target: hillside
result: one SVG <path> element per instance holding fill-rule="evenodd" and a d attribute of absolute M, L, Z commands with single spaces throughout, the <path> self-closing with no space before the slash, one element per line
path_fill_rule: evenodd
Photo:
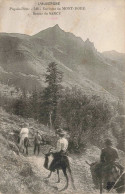
<path fill-rule="evenodd" d="M 58 188 L 60 190 L 63 185 L 64 183 L 65 185 L 65 180 L 61 172 L 61 177 L 61 182 L 62 183 L 58 184 L 55 183 L 57 179 L 56 173 L 54 173 L 53 178 L 53 180 L 51 177 L 50 181 L 48 181 L 44 178 L 48 175 L 49 172 L 43 167 L 44 160 L 44 156 L 41 152 L 46 153 L 49 149 L 50 145 L 42 146 L 40 156 L 33 156 L 33 149 L 32 144 L 30 139 L 30 143 L 31 145 L 29 151 L 30 153 L 28 157 L 19 153 L 18 147 L 16 142 L 15 135 L 14 135 L 16 131 L 19 131 L 21 123 L 25 122 L 30 124 L 30 137 L 34 130 L 41 130 L 42 134 L 46 133 L 47 134 L 49 129 L 43 126 L 38 124 L 32 120 L 30 119 L 27 120 L 13 115 L 11 115 L 7 113 L 1 109 L 0 116 L 0 145 L 1 149 L 0 156 L 0 191 L 2 194 L 6 193 L 10 194 L 11 193 L 23 193 L 21 192 L 28 193 L 57 193 Z M 82 168 L 82 166 L 78 167 L 75 162 L 77 162 L 79 166 L 79 161 L 77 161 L 77 157 L 73 156 L 75 157 L 69 160 L 71 160 L 71 166 L 76 176 L 83 176 L 82 174 L 77 174 L 77 168 Z M 90 188 L 87 188 L 86 181 L 84 184 L 82 183 L 87 180 L 83 179 L 85 180 L 81 180 L 81 185 L 79 188 L 79 183 L 75 182 L 78 189 L 78 191 L 82 191 L 84 193 L 85 190 L 91 191 L 94 189 Z M 84 162 L 85 166 L 85 171 L 89 171 L 89 167 L 85 164 L 85 160 Z M 68 192 L 67 190 L 66 193 L 73 190 L 72 189 L 70 185 Z M 89 174 L 88 181 L 91 180 L 90 171 Z M 51 134 L 51 138 L 53 133 L 48 133 Z M 88 175 L 83 175 L 85 176 L 84 177 Z"/>
<path fill-rule="evenodd" d="M 81 38 L 77 37 L 71 33 L 63 31 L 57 24 L 55 26 L 44 30 L 32 36 L 22 34 L 18 34 L 0 33 L 0 82 L 3 84 L 13 86 L 30 91 L 36 88 L 40 88 L 44 87 L 44 74 L 49 63 L 55 61 L 58 65 L 58 69 L 62 71 L 64 75 L 63 84 L 65 86 L 72 87 L 70 86 L 76 85 L 84 90 L 86 93 L 92 91 L 90 92 L 104 93 L 108 96 L 123 99 L 123 85 L 125 80 L 124 75 L 124 67 L 125 55 L 116 52 L 112 55 L 106 53 L 99 53 L 94 46 L 94 44 L 88 39 L 84 42 Z"/>
<path fill-rule="evenodd" d="M 54 194 L 56 190 L 52 187 L 45 183 L 44 179 L 47 172 L 45 171 L 44 176 L 42 173 L 40 174 L 36 164 L 31 161 L 30 162 L 30 157 L 27 158 L 26 156 L 19 153 L 18 146 L 16 139 L 16 132 L 20 130 L 20 125 L 25 122 L 30 124 L 30 136 L 32 135 L 33 131 L 33 129 L 38 130 L 38 129 L 42 130 L 42 134 L 47 133 L 48 133 L 48 129 L 44 126 L 38 124 L 31 119 L 27 120 L 8 114 L 0 108 L 0 146 L 1 150 L 0 155 L 0 193 L 4 194 L 5 193 L 11 194 L 22 193 L 37 193 L 54 192 Z M 42 156 L 44 162 L 44 157 L 42 154 Z M 38 159 L 34 157 L 35 161 L 36 160 Z M 30 139 L 30 144 L 32 145 L 31 141 Z M 52 134 L 51 131 L 50 134 Z M 42 162 L 41 165 L 42 167 Z"/>
<path fill-rule="evenodd" d="M 2 194 L 6 193 L 7 194 L 13 193 L 11 194 L 24 193 L 28 194 L 41 193 L 39 194 L 48 193 L 46 194 L 53 193 L 59 193 L 58 190 L 60 190 L 64 187 L 65 181 L 63 174 L 60 171 L 61 182 L 57 184 L 57 176 L 55 172 L 49 180 L 45 179 L 49 172 L 43 167 L 44 161 L 44 154 L 42 153 L 47 153 L 51 145 L 53 144 L 49 145 L 41 146 L 41 151 L 39 156 L 33 156 L 33 150 L 32 137 L 37 129 L 45 136 L 46 138 L 48 134 L 51 140 L 54 135 L 54 133 L 44 126 L 36 122 L 32 119 L 25 119 L 7 113 L 0 108 L 0 145 L 1 149 L 0 156 L 0 191 Z M 74 154 L 70 154 L 69 157 L 70 163 L 74 178 L 75 182 L 76 189 L 77 189 L 75 193 L 79 194 L 81 193 L 85 194 L 86 193 L 95 193 L 99 192 L 94 187 L 89 167 L 85 161 L 91 162 L 99 160 L 100 149 L 95 146 L 89 145 L 80 155 Z M 30 133 L 30 141 L 29 156 L 23 155 L 19 153 L 18 147 L 16 139 L 16 132 L 20 130 L 22 123 L 29 123 Z M 122 165 L 124 161 L 124 153 L 119 150 L 120 162 Z M 70 182 L 68 190 L 62 192 L 67 194 L 74 191 Z"/>
<path fill-rule="evenodd" d="M 119 53 L 113 50 L 111 51 L 106 51 L 102 53 L 103 55 L 107 60 L 107 61 L 111 61 L 109 62 L 121 71 L 125 71 L 125 54 L 123 53 Z"/>

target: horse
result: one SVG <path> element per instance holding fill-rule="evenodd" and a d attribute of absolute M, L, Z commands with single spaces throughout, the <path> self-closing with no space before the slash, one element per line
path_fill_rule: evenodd
<path fill-rule="evenodd" d="M 24 147 L 26 149 L 26 153 L 28 156 L 28 152 L 29 142 L 29 138 L 27 137 L 25 137 L 23 143 L 24 144 L 23 153 L 25 152 Z M 20 137 L 18 137 L 18 143 L 20 143 Z M 20 148 L 19 147 L 19 149 L 20 149 Z"/>
<path fill-rule="evenodd" d="M 26 153 L 28 156 L 28 151 L 29 143 L 29 139 L 30 138 L 26 137 L 24 139 L 24 148 L 26 149 Z M 23 152 L 24 154 L 24 149 Z"/>
<path fill-rule="evenodd" d="M 69 184 L 69 178 L 67 174 L 67 171 L 68 169 L 71 179 L 72 186 L 74 190 L 76 189 L 74 184 L 74 180 L 72 174 L 72 172 L 70 166 L 69 161 L 67 156 L 62 156 L 62 160 L 61 158 L 60 161 L 56 169 L 55 170 L 57 171 L 58 179 L 57 183 L 61 182 L 60 181 L 59 172 L 59 170 L 62 170 L 64 175 L 66 179 L 66 184 L 62 190 L 59 191 L 63 191 L 67 189 Z M 45 159 L 44 166 L 46 169 L 50 170 L 50 173 L 47 178 L 50 178 L 52 174 L 53 170 L 52 172 L 49 168 L 51 163 L 50 160 L 50 156 L 53 160 L 55 156 L 55 153 L 49 153 L 47 154 L 43 154 L 45 155 Z"/>
<path fill-rule="evenodd" d="M 110 192 L 114 189 L 115 189 L 117 193 L 124 193 L 125 191 L 125 171 L 121 171 L 120 167 L 118 166 L 121 166 L 117 164 L 115 165 L 116 164 L 113 165 L 110 173 L 108 173 L 108 176 L 105 176 L 105 171 L 100 168 L 100 175 L 97 175 L 95 171 L 96 167 L 97 167 L 98 163 L 96 162 L 89 164 L 86 160 L 86 163 L 90 166 L 90 170 L 92 175 L 93 182 L 97 189 L 100 189 L 100 194 L 102 194 L 103 190 L 104 189 L 105 189 L 109 192 Z M 106 186 L 105 184 L 106 182 Z"/>

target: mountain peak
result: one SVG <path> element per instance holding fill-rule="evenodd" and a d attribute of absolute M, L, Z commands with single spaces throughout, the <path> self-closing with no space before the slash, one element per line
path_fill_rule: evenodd
<path fill-rule="evenodd" d="M 88 37 L 85 42 L 86 45 L 93 45 L 94 46 L 93 42 L 90 41 Z"/>
<path fill-rule="evenodd" d="M 56 25 L 50 28 L 51 29 L 58 32 L 63 31 L 57 23 Z"/>
<path fill-rule="evenodd" d="M 94 53 L 97 53 L 97 51 L 94 45 L 94 43 L 89 40 L 89 38 L 87 38 L 87 39 L 84 43 L 84 47 L 85 49 L 90 51 Z"/>
<path fill-rule="evenodd" d="M 57 23 L 54 27 L 53 25 L 53 28 L 60 28 L 58 24 Z"/>
<path fill-rule="evenodd" d="M 50 33 L 59 33 L 63 31 L 59 26 L 58 24 L 57 24 L 53 26 L 41 31 L 34 35 L 36 37 L 46 36 L 45 37 L 49 34 L 48 33 L 52 34 Z"/>

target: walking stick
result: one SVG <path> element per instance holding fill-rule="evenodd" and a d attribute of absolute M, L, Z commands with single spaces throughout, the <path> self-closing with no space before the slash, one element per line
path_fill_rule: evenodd
<path fill-rule="evenodd" d="M 111 192 L 114 188 L 115 186 L 118 182 L 122 176 L 125 172 L 124 170 L 122 173 L 118 178 L 113 186 L 108 192 Z"/>

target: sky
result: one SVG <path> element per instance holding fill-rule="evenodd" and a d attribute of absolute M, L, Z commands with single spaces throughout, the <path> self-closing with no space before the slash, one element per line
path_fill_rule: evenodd
<path fill-rule="evenodd" d="M 0 0 L 0 32 L 14 33 L 18 33 L 32 35 L 37 33 L 45 29 L 53 26 L 57 24 L 61 27 L 60 28 L 67 32 L 71 32 L 77 36 L 82 38 L 84 41 L 88 38 L 93 42 L 97 50 L 101 52 L 105 51 L 114 50 L 119 51 L 117 52 L 125 53 L 125 0 L 54 0 L 50 1 L 44 0 Z M 63 7 L 85 7 L 84 9 L 79 11 L 69 10 L 61 11 L 61 15 L 56 16 L 46 15 L 33 15 L 32 8 L 37 7 L 43 9 L 43 7 L 48 8 L 52 8 L 52 6 L 44 6 L 38 5 L 39 2 L 43 3 L 48 2 L 60 2 L 60 6 L 53 6 L 53 8 L 58 7 L 62 8 Z M 22 10 L 14 11 L 13 8 L 27 8 L 31 9 L 27 11 Z M 38 12 L 43 12 L 41 11 L 35 11 Z"/>

